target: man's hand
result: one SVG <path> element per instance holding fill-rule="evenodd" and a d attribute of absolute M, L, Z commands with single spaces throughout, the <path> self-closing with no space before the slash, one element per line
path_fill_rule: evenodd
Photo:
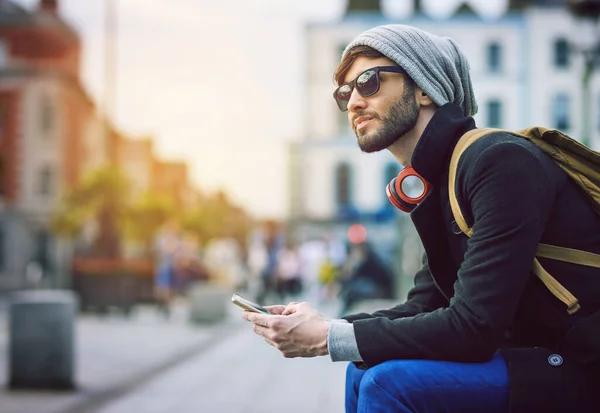
<path fill-rule="evenodd" d="M 327 337 L 329 322 L 325 319 L 307 303 L 291 303 L 287 306 L 274 306 L 266 307 L 272 315 L 266 315 L 247 311 L 243 312 L 243 318 L 254 323 L 254 329 L 255 333 L 264 337 L 265 341 L 279 350 L 286 358 L 301 357 L 311 357 L 328 354 L 327 343 Z"/>
<path fill-rule="evenodd" d="M 286 308 L 286 306 L 284 305 L 272 305 L 270 306 L 264 306 L 264 308 L 268 310 L 270 314 L 275 315 L 281 315 L 284 311 Z"/>

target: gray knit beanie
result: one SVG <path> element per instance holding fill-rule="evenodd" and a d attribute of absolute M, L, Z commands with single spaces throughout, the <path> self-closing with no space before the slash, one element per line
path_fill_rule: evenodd
<path fill-rule="evenodd" d="M 355 38 L 345 49 L 342 58 L 353 47 L 361 45 L 368 46 L 378 51 L 402 67 L 420 88 L 439 106 L 451 102 L 461 107 L 466 117 L 477 113 L 477 104 L 473 93 L 468 62 L 455 41 L 446 37 L 440 37 L 410 26 L 395 24 L 376 27 L 366 31 Z"/>

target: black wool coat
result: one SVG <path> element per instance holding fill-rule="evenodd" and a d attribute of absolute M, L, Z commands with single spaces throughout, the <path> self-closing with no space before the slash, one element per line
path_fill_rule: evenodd
<path fill-rule="evenodd" d="M 359 351 L 367 368 L 392 359 L 422 359 L 467 362 L 488 361 L 496 351 L 501 351 L 508 363 L 511 390 L 510 400 L 511 412 L 542 412 L 587 411 L 600 411 L 600 382 L 592 379 L 597 369 L 590 367 L 600 359 L 600 269 L 541 259 L 541 265 L 578 299 L 581 306 L 580 312 L 569 315 L 564 304 L 551 294 L 531 270 L 536 247 L 540 243 L 578 249 L 600 254 L 600 217 L 563 171 L 544 153 L 525 139 L 502 133 L 486 136 L 470 146 L 459 160 L 456 183 L 456 194 L 467 223 L 474 229 L 471 239 L 461 233 L 453 218 L 448 197 L 448 172 L 451 153 L 458 139 L 467 131 L 475 128 L 474 119 L 463 116 L 460 107 L 450 104 L 438 108 L 419 141 L 412 156 L 412 167 L 431 184 L 433 189 L 410 215 L 426 252 L 423 268 L 415 275 L 415 286 L 410 292 L 406 303 L 371 314 L 357 314 L 344 317 L 353 324 Z"/>

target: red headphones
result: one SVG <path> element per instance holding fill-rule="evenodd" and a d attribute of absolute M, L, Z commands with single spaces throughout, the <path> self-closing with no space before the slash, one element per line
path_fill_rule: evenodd
<path fill-rule="evenodd" d="M 409 165 L 401 171 L 386 187 L 386 193 L 388 198 L 393 205 L 404 212 L 411 212 L 426 196 L 430 192 L 431 188 L 430 184 L 422 177 Z"/>

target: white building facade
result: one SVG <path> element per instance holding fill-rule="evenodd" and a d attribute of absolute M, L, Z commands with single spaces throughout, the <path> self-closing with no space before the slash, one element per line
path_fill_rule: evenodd
<path fill-rule="evenodd" d="M 485 19 L 466 8 L 445 20 L 436 20 L 418 12 L 404 19 L 391 19 L 380 13 L 353 11 L 337 22 L 309 25 L 306 30 L 307 58 L 306 136 L 302 142 L 293 144 L 290 150 L 291 168 L 290 216 L 300 238 L 310 237 L 324 228 L 343 237 L 350 226 L 359 223 L 366 227 L 371 241 L 393 262 L 399 274 L 408 277 L 400 285 L 401 295 L 412 281 L 407 281 L 418 267 L 420 244 L 407 215 L 393 209 L 385 194 L 385 186 L 400 171 L 400 166 L 387 151 L 375 154 L 362 154 L 347 120 L 347 113 L 340 112 L 331 96 L 335 86 L 332 79 L 344 48 L 356 35 L 374 26 L 395 23 L 412 25 L 438 35 L 450 37 L 457 41 L 470 62 L 472 79 L 479 110 L 475 118 L 478 126 L 502 128 L 513 130 L 536 125 L 557 128 L 576 138 L 582 134 L 581 122 L 583 57 L 571 50 L 575 23 L 562 1 L 538 0 L 511 5 L 508 12 L 493 20 Z M 591 83 L 590 147 L 600 150 L 600 86 L 594 77 Z"/>

